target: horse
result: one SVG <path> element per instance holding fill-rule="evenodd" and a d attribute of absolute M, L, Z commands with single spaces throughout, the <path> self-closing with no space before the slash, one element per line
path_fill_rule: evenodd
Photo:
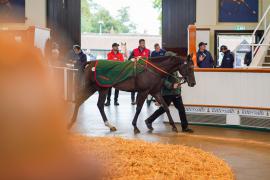
<path fill-rule="evenodd" d="M 187 83 L 189 87 L 194 87 L 196 83 L 194 72 L 194 64 L 192 60 L 192 56 L 190 55 L 186 58 L 175 56 L 170 55 L 170 56 L 151 58 L 148 59 L 145 64 L 144 71 L 128 79 L 117 84 L 114 84 L 113 87 L 120 90 L 129 92 L 134 91 L 138 92 L 137 99 L 137 103 L 136 112 L 132 122 L 134 129 L 134 133 L 137 134 L 141 132 L 137 126 L 137 120 L 146 99 L 149 94 L 155 98 L 157 102 L 161 104 L 164 108 L 168 117 L 170 124 L 172 127 L 172 131 L 179 132 L 170 113 L 169 109 L 161 94 L 161 90 L 163 85 L 163 80 L 166 76 L 170 75 L 174 72 L 179 71 L 182 76 L 183 80 Z M 71 121 L 68 126 L 70 129 L 76 120 L 80 106 L 91 96 L 98 91 L 99 92 L 99 96 L 97 105 L 105 125 L 107 127 L 112 131 L 116 131 L 117 130 L 109 121 L 104 111 L 104 106 L 106 98 L 109 88 L 101 87 L 97 85 L 94 75 L 95 75 L 94 69 L 95 67 L 96 61 L 90 61 L 85 68 L 85 85 L 75 103 L 75 109 Z"/>

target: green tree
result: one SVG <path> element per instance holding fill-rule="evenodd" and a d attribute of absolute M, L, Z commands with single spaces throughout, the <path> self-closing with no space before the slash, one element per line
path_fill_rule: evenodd
<path fill-rule="evenodd" d="M 120 23 L 119 25 L 118 23 L 121 32 L 123 33 L 127 33 L 136 32 L 136 28 L 135 24 L 130 21 L 130 17 L 128 12 L 130 7 L 122 7 L 122 8 L 118 10 L 118 14 L 117 19 Z"/>
<path fill-rule="evenodd" d="M 160 22 L 160 35 L 162 31 L 161 25 L 162 23 L 162 0 L 153 0 L 153 6 L 159 13 L 158 19 Z"/>
<path fill-rule="evenodd" d="M 162 0 L 153 0 L 153 6 L 154 8 L 159 10 L 160 12 L 162 9 Z"/>
<path fill-rule="evenodd" d="M 102 31 L 103 33 L 107 33 L 111 32 L 112 28 L 116 33 L 126 33 L 135 32 L 136 28 L 134 24 L 130 22 L 129 14 L 128 11 L 129 7 L 124 7 L 118 10 L 118 16 L 115 18 L 111 16 L 108 10 L 90 0 L 82 0 L 82 25 L 81 23 L 82 28 L 82 32 L 89 32 L 98 33 L 100 30 L 100 24 L 102 27 Z"/>
<path fill-rule="evenodd" d="M 91 30 L 91 15 L 89 6 L 90 4 L 89 0 L 82 0 L 81 3 L 81 31 L 84 32 L 90 32 Z"/>

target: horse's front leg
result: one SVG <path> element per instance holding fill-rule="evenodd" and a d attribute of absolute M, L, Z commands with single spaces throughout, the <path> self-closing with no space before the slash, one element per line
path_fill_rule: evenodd
<path fill-rule="evenodd" d="M 137 102 L 136 113 L 132 122 L 133 128 L 134 126 L 134 133 L 136 134 L 140 133 L 140 131 L 137 126 L 137 120 L 140 113 L 142 109 L 144 103 L 149 93 L 148 91 L 146 92 L 139 92 L 137 96 Z"/>
<path fill-rule="evenodd" d="M 167 104 L 163 98 L 163 97 L 160 92 L 158 93 L 154 95 L 153 95 L 159 104 L 160 103 L 162 105 L 169 119 L 170 125 L 172 126 L 172 130 L 175 132 L 178 132 L 178 130 L 174 122 L 170 112 Z"/>
<path fill-rule="evenodd" d="M 108 93 L 109 88 L 108 90 L 108 88 L 100 90 L 99 91 L 99 97 L 97 105 L 98 107 L 104 122 L 105 126 L 109 127 L 111 131 L 115 131 L 117 130 L 114 126 L 110 124 L 105 113 L 104 108 L 106 97 Z"/>

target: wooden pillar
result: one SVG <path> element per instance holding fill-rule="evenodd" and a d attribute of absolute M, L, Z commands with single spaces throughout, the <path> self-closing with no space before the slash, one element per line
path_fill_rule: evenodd
<path fill-rule="evenodd" d="M 194 25 L 189 25 L 188 28 L 188 54 L 193 54 L 193 59 L 195 67 L 197 67 L 197 63 L 196 50 L 196 26 Z"/>

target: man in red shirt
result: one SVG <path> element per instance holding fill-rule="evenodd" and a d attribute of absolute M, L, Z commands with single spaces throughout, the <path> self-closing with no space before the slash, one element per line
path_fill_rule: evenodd
<path fill-rule="evenodd" d="M 119 52 L 119 44 L 115 43 L 114 42 L 112 46 L 112 50 L 111 52 L 107 54 L 107 59 L 113 61 L 124 62 L 124 58 L 122 53 Z"/>
<path fill-rule="evenodd" d="M 119 44 L 115 43 L 114 42 L 112 46 L 112 50 L 111 52 L 107 54 L 107 60 L 119 62 L 124 62 L 124 58 L 122 53 L 119 52 Z M 114 104 L 115 106 L 119 106 L 118 99 L 119 94 L 119 90 L 117 89 L 115 89 Z M 106 101 L 105 106 L 110 106 L 110 102 L 111 98 L 112 88 L 110 88 L 108 94 L 107 99 L 107 103 Z"/>
<path fill-rule="evenodd" d="M 140 57 L 145 58 L 149 58 L 150 56 L 150 50 L 146 48 L 145 40 L 144 39 L 140 39 L 139 42 L 139 47 L 133 50 L 129 58 L 130 61 L 131 59 Z M 136 92 L 132 92 L 131 95 L 131 99 L 132 103 L 131 103 L 132 105 L 136 105 L 135 98 Z"/>

